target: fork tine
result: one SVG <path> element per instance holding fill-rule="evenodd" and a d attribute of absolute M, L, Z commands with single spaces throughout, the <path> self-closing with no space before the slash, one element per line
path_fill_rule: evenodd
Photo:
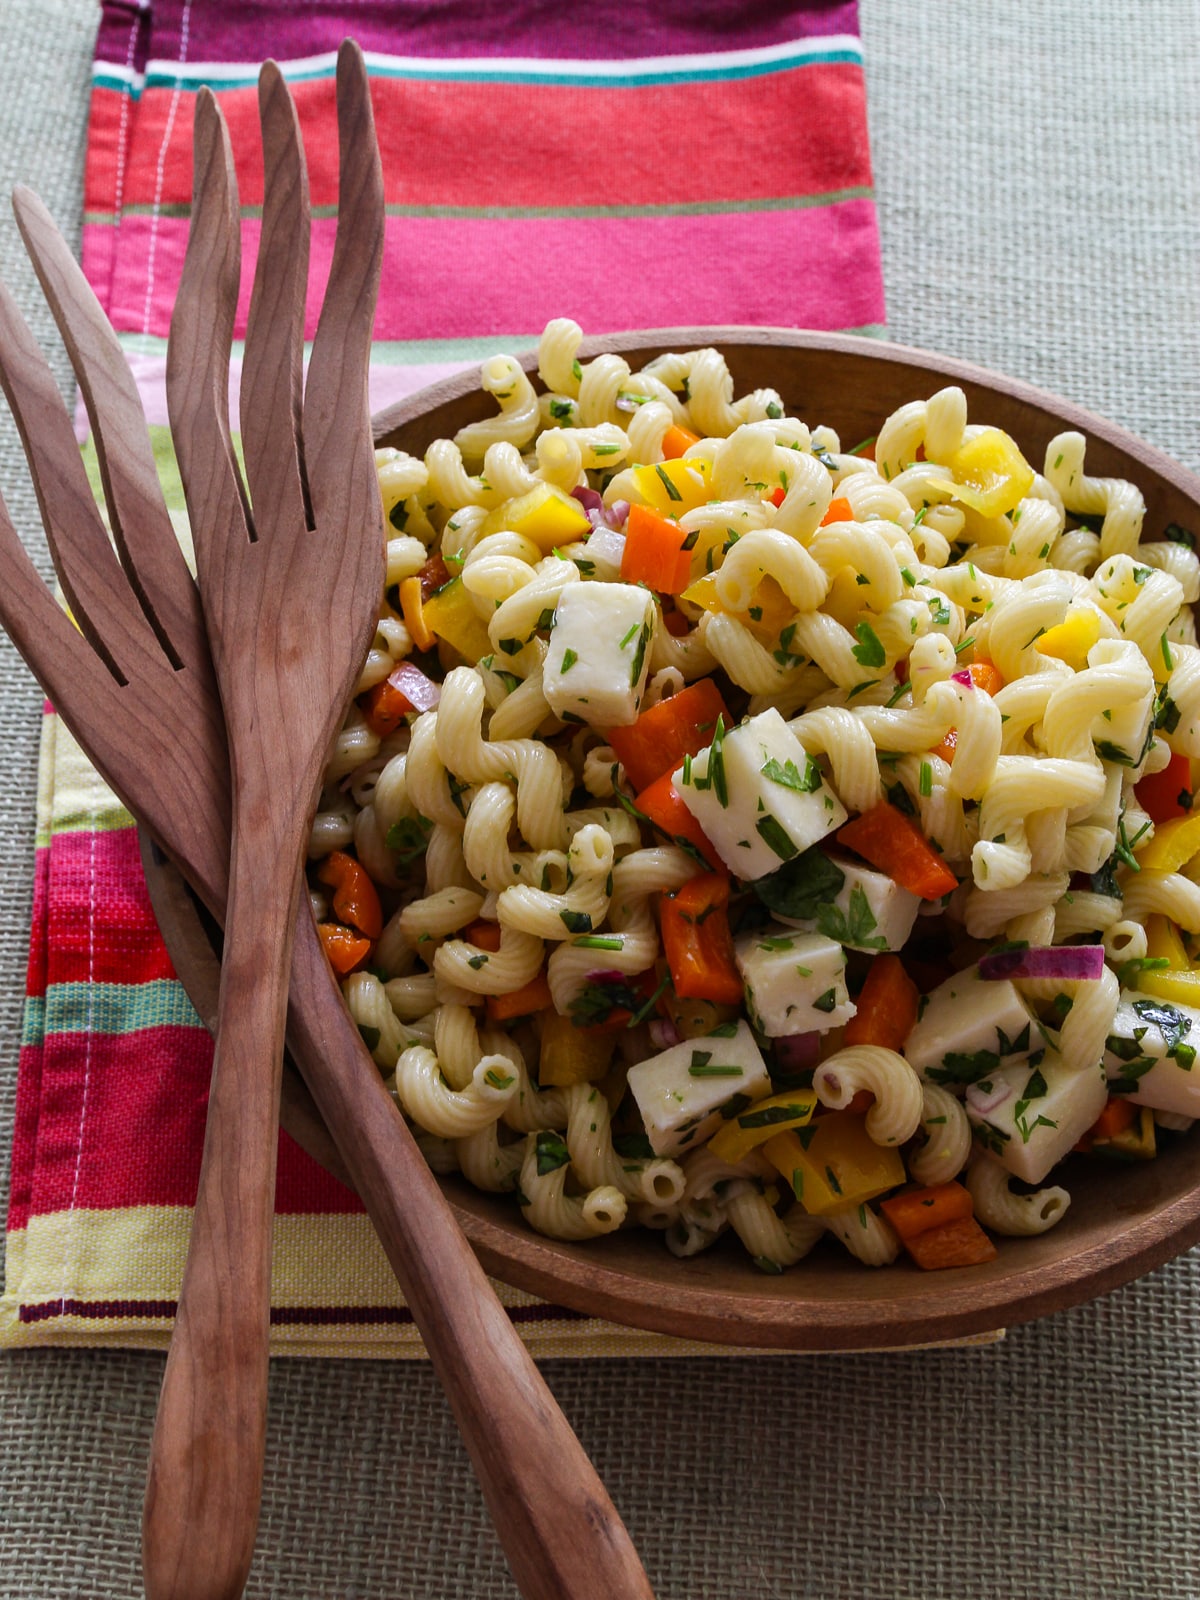
<path fill-rule="evenodd" d="M 172 664 L 208 665 L 208 652 L 199 598 L 164 504 L 142 406 L 133 376 L 112 328 L 88 282 L 40 197 L 22 184 L 13 193 L 13 208 L 24 243 L 65 343 L 85 401 L 99 461 L 110 524 L 131 586 Z"/>
<path fill-rule="evenodd" d="M 150 661 L 163 660 L 161 647 L 135 597 L 109 540 L 95 503 L 71 423 L 47 363 L 7 288 L 0 282 L 0 381 L 19 431 L 58 576 L 80 629 L 119 682 L 127 682 Z"/>
<path fill-rule="evenodd" d="M 368 80 L 361 49 L 349 39 L 339 49 L 337 76 L 339 143 L 338 225 L 332 264 L 309 367 L 303 410 L 304 451 L 309 490 L 316 523 L 339 514 L 349 528 L 370 527 L 379 499 L 372 452 L 367 372 L 382 258 L 384 231 L 384 190 Z"/>
<path fill-rule="evenodd" d="M 261 235 L 246 335 L 240 407 L 247 481 L 256 528 L 279 532 L 304 528 L 310 520 L 305 506 L 300 435 L 305 301 L 307 287 L 310 231 L 308 181 L 298 117 L 283 75 L 275 61 L 266 61 L 259 76 L 259 101 L 264 163 L 264 203 Z"/>
<path fill-rule="evenodd" d="M 0 569 L 4 577 L 0 589 L 0 621 L 55 706 L 74 718 L 76 707 L 88 709 L 101 729 L 110 718 L 94 715 L 109 708 L 117 683 L 106 661 L 98 671 L 97 657 L 91 645 L 66 615 L 39 574 L 11 520 L 4 502 L 0 497 Z M 89 719 L 79 716 L 78 726 Z"/>
<path fill-rule="evenodd" d="M 168 413 L 196 545 L 197 564 L 205 564 L 212 547 L 248 537 L 250 518 L 245 492 L 233 453 L 229 430 L 228 375 L 240 271 L 240 242 L 236 181 L 226 126 L 212 92 L 205 86 L 197 95 L 194 120 L 192 219 L 181 280 L 171 321 L 166 374 Z"/>

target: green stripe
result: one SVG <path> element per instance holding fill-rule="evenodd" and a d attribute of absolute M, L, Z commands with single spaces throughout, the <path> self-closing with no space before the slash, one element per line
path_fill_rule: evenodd
<path fill-rule="evenodd" d="M 135 827 L 135 818 L 113 797 L 113 804 L 100 807 L 81 806 L 74 809 L 66 809 L 52 816 L 51 837 L 67 833 L 82 832 L 106 833 Z"/>
<path fill-rule="evenodd" d="M 203 1027 L 180 982 L 174 979 L 161 979 L 138 985 L 70 983 L 51 985 L 46 994 L 43 1028 L 45 1036 L 84 1033 L 123 1036 L 155 1027 L 174 1026 L 194 1029 Z"/>
<path fill-rule="evenodd" d="M 25 1001 L 21 1040 L 21 1048 L 37 1047 L 42 1044 L 44 1036 L 45 1002 L 44 997 L 27 995 Z"/>
<path fill-rule="evenodd" d="M 811 195 L 669 203 L 518 207 L 389 204 L 385 208 L 386 216 L 405 219 L 486 220 L 588 220 L 626 218 L 653 218 L 793 211 L 819 208 L 862 199 L 873 199 L 873 188 L 867 184 Z M 121 218 L 141 216 L 182 219 L 190 218 L 191 207 L 189 203 L 147 204 L 125 205 L 120 214 Z M 116 225 L 117 213 L 86 211 L 83 218 L 87 225 Z M 315 205 L 310 210 L 314 219 L 336 218 L 336 204 Z M 243 220 L 262 219 L 262 205 L 244 205 L 239 212 Z"/>

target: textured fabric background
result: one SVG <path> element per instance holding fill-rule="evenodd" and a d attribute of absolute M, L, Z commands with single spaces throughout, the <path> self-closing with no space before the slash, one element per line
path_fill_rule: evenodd
<path fill-rule="evenodd" d="M 662 1600 L 1059 1600 L 1089 1592 L 1107 1600 L 1196 1600 L 1200 1593 L 1200 1252 L 1103 1301 L 1017 1331 L 993 1350 L 868 1357 L 551 1364 L 548 1375 L 637 1539 Z M 979 360 L 1076 397 L 1200 468 L 1200 61 L 1195 0 L 1062 0 L 1040 3 L 862 0 L 862 15 L 892 336 Z M 436 1380 L 420 1367 L 287 1361 L 273 1371 L 270 1461 L 252 1596 L 505 1600 L 513 1595 Z M 139 1498 L 161 1358 L 134 1354 L 29 1352 L 0 1361 L 0 1591 L 3 1600 L 137 1595 Z M 0 1 L 0 189 L 24 178 L 77 237 L 87 73 L 96 18 L 89 0 Z M 39 695 L 0 639 L 0 729 L 7 782 L 0 823 L 0 1145 L 7 1149 L 28 916 Z M 0 485 L 17 520 L 36 539 L 37 515 L 7 424 L 0 438 Z M 0 218 L 0 272 L 49 338 L 12 224 Z"/>

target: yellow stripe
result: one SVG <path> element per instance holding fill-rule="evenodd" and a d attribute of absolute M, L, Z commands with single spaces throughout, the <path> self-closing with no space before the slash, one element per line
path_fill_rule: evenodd
<path fill-rule="evenodd" d="M 0 1347 L 64 1346 L 166 1348 L 170 1330 L 169 1319 L 123 1318 L 103 1319 L 71 1313 L 25 1324 L 19 1320 L 20 1305 L 36 1307 L 63 1299 L 85 1303 L 137 1300 L 174 1300 L 182 1274 L 191 1214 L 186 1207 L 142 1207 L 123 1210 L 62 1212 L 33 1218 L 26 1230 L 7 1235 L 7 1285 L 0 1303 Z M 277 1216 L 274 1230 L 273 1305 L 280 1308 L 404 1306 L 402 1297 L 368 1219 L 361 1215 Z M 535 1358 L 607 1356 L 742 1355 L 768 1352 L 671 1338 L 594 1319 L 554 1319 L 518 1328 Z M 283 1325 L 272 1328 L 272 1354 L 424 1359 L 424 1345 L 412 1324 Z M 503 1305 L 510 1307 L 539 1306 L 543 1301 L 496 1281 L 492 1283 Z M 987 1344 L 1003 1336 L 999 1331 L 955 1343 Z"/>

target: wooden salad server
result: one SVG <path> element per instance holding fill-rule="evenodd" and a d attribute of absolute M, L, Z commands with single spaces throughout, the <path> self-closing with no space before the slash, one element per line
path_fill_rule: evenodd
<path fill-rule="evenodd" d="M 0 285 L 0 379 L 19 427 L 59 577 L 78 628 L 56 606 L 0 505 L 0 618 L 94 764 L 170 855 L 217 918 L 224 917 L 230 865 L 230 784 L 224 728 L 197 597 L 158 491 L 139 398 L 114 334 L 44 207 L 26 190 L 13 199 L 26 245 L 63 334 L 92 420 L 115 551 L 95 508 L 68 417 L 46 363 L 9 296 Z M 239 591 L 227 596 L 228 647 L 254 588 L 260 620 L 280 650 L 296 650 L 287 622 L 272 614 L 286 598 L 304 612 L 303 652 L 288 659 L 301 680 L 351 686 L 358 663 L 313 662 L 317 615 L 338 615 L 364 651 L 378 599 L 383 548 L 364 381 L 382 228 L 382 199 L 365 72 L 357 48 L 345 45 L 338 62 L 344 213 L 306 394 L 300 402 L 300 321 L 305 279 L 295 259 L 259 280 L 245 377 L 261 408 L 246 430 L 250 509 L 229 450 L 223 421 L 237 273 L 237 208 L 227 139 L 214 101 L 203 93 L 197 108 L 197 204 L 181 325 L 197 340 L 197 368 L 172 351 L 172 415 L 200 547 L 208 538 L 209 592 L 237 570 Z M 285 897 L 295 916 L 288 1037 L 320 1112 L 375 1223 L 457 1417 L 518 1584 L 529 1600 L 604 1600 L 652 1595 L 641 1564 L 602 1484 L 493 1293 L 336 994 L 297 875 Z M 250 1096 L 256 1125 L 227 1125 L 208 1137 L 208 1164 L 232 1155 L 233 1190 L 209 1198 L 202 1272 L 192 1268 L 184 1298 L 193 1302 L 165 1393 L 147 1506 L 147 1580 L 152 1596 L 238 1594 L 250 1559 L 258 1503 L 266 1377 L 263 1172 L 273 1162 L 276 1050 L 214 1096 L 218 1120 Z M 246 573 L 250 561 L 280 559 L 284 510 L 298 517 L 288 549 L 337 524 L 349 496 L 377 575 L 371 599 L 354 618 L 331 586 L 302 589 L 290 564 L 273 590 Z M 267 68 L 261 89 L 269 177 L 262 260 L 307 241 L 302 159 L 291 103 L 277 69 Z M 227 685 L 257 735 L 262 714 L 291 708 L 272 656 L 261 649 L 252 658 L 262 682 Z M 234 745 L 235 778 L 273 808 L 286 769 L 262 745 Z M 198 1299 L 207 1287 L 233 1320 L 237 1364 L 225 1367 L 198 1334 L 213 1311 Z M 289 925 L 275 906 L 269 951 L 259 936 L 248 958 L 278 977 Z M 285 818 L 315 799 L 319 758 L 284 799 Z M 220 517 L 228 540 L 255 532 L 264 549 L 220 558 Z M 249 1250 L 255 1283 L 232 1282 Z M 258 981 L 239 957 L 231 984 Z M 250 840 L 281 824 L 253 817 Z M 276 1016 L 254 1011 L 255 1028 L 274 1029 Z M 361 553 L 341 548 L 344 577 Z M 195 1439 L 195 1450 L 178 1450 L 179 1430 Z M 250 1242 L 229 1229 L 260 1230 Z"/>

